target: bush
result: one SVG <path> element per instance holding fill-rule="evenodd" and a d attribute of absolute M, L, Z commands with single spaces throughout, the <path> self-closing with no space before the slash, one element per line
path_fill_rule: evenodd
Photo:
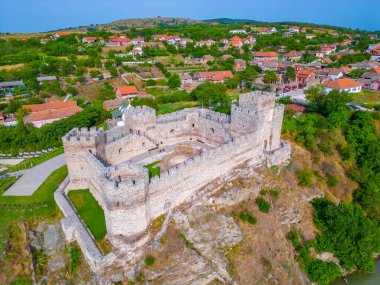
<path fill-rule="evenodd" d="M 152 256 L 148 255 L 145 259 L 144 261 L 147 266 L 153 266 L 155 262 L 155 258 Z"/>
<path fill-rule="evenodd" d="M 258 206 L 260 211 L 264 213 L 268 213 L 270 209 L 270 205 L 265 199 L 261 198 L 256 198 L 255 203 L 256 201 L 257 206 Z"/>
<path fill-rule="evenodd" d="M 242 212 L 239 217 L 241 221 L 251 223 L 249 224 L 253 224 L 252 225 L 257 223 L 257 218 L 250 213 L 244 212 Z"/>
<path fill-rule="evenodd" d="M 328 176 L 327 174 L 327 185 L 331 187 L 336 187 L 339 183 L 340 181 L 338 176 L 334 176 L 329 174 Z"/>
<path fill-rule="evenodd" d="M 313 172 L 308 168 L 301 168 L 303 169 L 299 169 L 296 174 L 299 186 L 303 187 L 304 188 L 312 186 L 313 180 Z"/>
<path fill-rule="evenodd" d="M 152 79 L 150 79 L 146 81 L 146 86 L 155 86 L 156 85 L 156 81 Z"/>

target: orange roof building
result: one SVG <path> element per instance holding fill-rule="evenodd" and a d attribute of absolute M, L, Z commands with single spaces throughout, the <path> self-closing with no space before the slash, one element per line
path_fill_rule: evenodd
<path fill-rule="evenodd" d="M 44 125 L 49 124 L 54 122 L 71 116 L 83 110 L 81 107 L 77 106 L 76 101 L 69 101 L 67 102 L 62 102 L 41 104 L 29 105 L 24 105 L 23 108 L 32 112 L 28 114 L 28 115 L 24 117 L 24 123 L 31 123 L 38 128 Z"/>
<path fill-rule="evenodd" d="M 348 78 L 343 78 L 333 81 L 329 81 L 323 84 L 326 88 L 326 91 L 329 92 L 334 89 L 344 91 L 351 93 L 356 93 L 361 92 L 363 84 Z"/>
<path fill-rule="evenodd" d="M 225 79 L 229 78 L 233 78 L 233 75 L 231 71 L 210 71 L 208 72 L 198 72 L 194 77 L 196 80 L 201 81 L 224 82 Z"/>
<path fill-rule="evenodd" d="M 253 55 L 255 60 L 278 60 L 278 54 L 275 52 L 254 52 Z"/>
<path fill-rule="evenodd" d="M 130 99 L 136 96 L 138 92 L 136 86 L 121 86 L 117 88 L 116 93 L 116 97 L 119 98 L 125 98 Z"/>

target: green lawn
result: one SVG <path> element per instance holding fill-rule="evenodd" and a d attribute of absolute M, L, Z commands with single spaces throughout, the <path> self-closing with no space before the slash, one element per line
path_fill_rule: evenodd
<path fill-rule="evenodd" d="M 148 169 L 149 173 L 149 177 L 150 179 L 155 176 L 159 176 L 161 171 L 160 167 L 158 167 L 160 166 L 154 167 L 162 161 L 158 161 L 154 162 L 150 164 L 143 166 Z"/>
<path fill-rule="evenodd" d="M 53 194 L 68 174 L 66 164 L 53 172 L 36 191 L 32 196 L 22 196 L 18 197 L 14 196 L 0 196 L 0 255 L 3 253 L 9 236 L 8 231 L 11 223 L 17 221 L 36 218 L 55 219 L 59 214 L 58 208 L 54 199 Z"/>
<path fill-rule="evenodd" d="M 4 179 L 0 180 L 0 195 L 2 195 L 10 186 L 16 182 L 17 178 L 13 176 L 12 177 L 8 177 Z"/>
<path fill-rule="evenodd" d="M 352 102 L 358 104 L 362 105 L 365 107 L 372 108 L 374 105 L 379 104 L 380 104 L 380 93 L 373 92 L 369 91 L 365 91 L 355 94 L 353 94 L 353 98 Z"/>
<path fill-rule="evenodd" d="M 172 103 L 161 105 L 156 108 L 157 114 L 158 115 L 160 115 L 173 112 L 187 108 L 191 108 L 197 105 L 199 103 L 195 102 L 175 102 L 177 103 Z"/>
<path fill-rule="evenodd" d="M 17 165 L 7 165 L 5 166 L 9 169 L 5 172 L 14 172 L 19 170 L 28 169 L 35 166 L 40 164 L 57 156 L 64 153 L 63 147 L 49 152 L 36 157 L 29 158 L 25 160 Z M 1 165 L 1 161 L 0 159 L 0 163 Z"/>
<path fill-rule="evenodd" d="M 73 190 L 68 193 L 69 198 L 75 207 L 79 215 L 90 231 L 94 237 L 96 241 L 101 241 L 105 237 L 106 233 L 106 227 L 104 214 L 103 210 L 96 200 L 91 194 L 89 190 Z"/>

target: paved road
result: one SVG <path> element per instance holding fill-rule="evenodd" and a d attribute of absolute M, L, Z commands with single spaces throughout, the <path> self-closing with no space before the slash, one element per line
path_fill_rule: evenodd
<path fill-rule="evenodd" d="M 62 154 L 45 162 L 30 169 L 24 170 L 22 172 L 23 174 L 21 178 L 4 193 L 4 196 L 31 196 L 53 171 L 66 164 L 66 162 L 64 154 Z"/>

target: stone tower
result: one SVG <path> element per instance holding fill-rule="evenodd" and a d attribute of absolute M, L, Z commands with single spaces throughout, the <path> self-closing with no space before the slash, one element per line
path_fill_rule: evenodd
<path fill-rule="evenodd" d="M 231 112 L 231 121 L 232 129 L 236 135 L 243 133 L 255 133 L 262 138 L 262 146 L 264 151 L 272 151 L 280 147 L 280 140 L 282 121 L 284 109 L 283 105 L 276 105 L 274 93 L 258 91 L 239 95 L 239 106 L 233 106 Z"/>

